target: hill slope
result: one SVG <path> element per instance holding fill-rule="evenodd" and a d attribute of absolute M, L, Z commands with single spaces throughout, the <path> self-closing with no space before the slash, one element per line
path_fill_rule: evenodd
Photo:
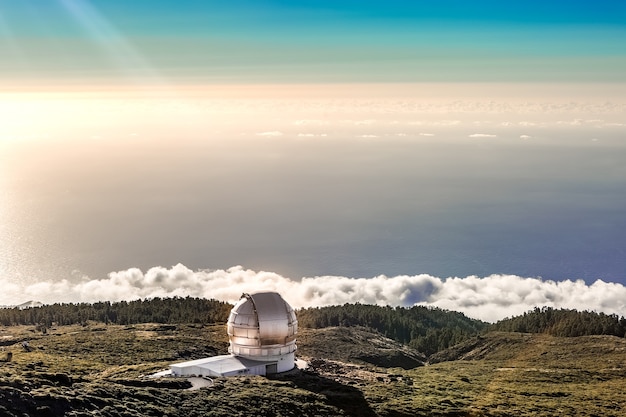
<path fill-rule="evenodd" d="M 516 361 L 531 362 L 536 365 L 565 366 L 570 366 L 596 368 L 598 359 L 602 357 L 604 361 L 619 361 L 626 350 L 626 339 L 613 336 L 605 336 L 599 335 L 575 337 L 555 337 L 543 334 L 496 332 L 490 332 L 484 335 L 478 336 L 430 356 L 428 363 L 432 364 L 451 361 L 475 361 L 479 360 L 515 362 Z"/>
<path fill-rule="evenodd" d="M 302 329 L 298 336 L 299 355 L 311 358 L 322 358 L 358 364 L 368 364 L 383 367 L 399 367 L 405 369 L 410 369 L 424 365 L 427 359 L 425 355 L 384 336 L 374 330 L 361 327 L 331 327 L 320 329 Z"/>

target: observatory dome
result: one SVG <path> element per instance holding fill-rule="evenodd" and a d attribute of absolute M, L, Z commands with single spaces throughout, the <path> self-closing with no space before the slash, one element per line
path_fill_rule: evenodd
<path fill-rule="evenodd" d="M 250 359 L 264 361 L 278 361 L 277 373 L 294 368 L 294 353 L 296 349 L 297 320 L 294 310 L 278 293 L 272 292 L 251 294 L 243 294 L 241 298 L 231 311 L 227 324 L 227 328 L 230 344 L 229 351 L 234 355 Z"/>

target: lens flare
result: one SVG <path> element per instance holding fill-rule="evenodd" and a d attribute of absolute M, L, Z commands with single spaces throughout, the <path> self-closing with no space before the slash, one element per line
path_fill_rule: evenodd
<path fill-rule="evenodd" d="M 89 37 L 100 46 L 119 72 L 128 80 L 137 85 L 153 86 L 157 85 L 162 86 L 166 84 L 162 76 L 155 68 L 143 55 L 139 53 L 120 31 L 93 6 L 88 2 L 81 0 L 61 0 L 61 4 L 66 10 L 86 32 Z"/>

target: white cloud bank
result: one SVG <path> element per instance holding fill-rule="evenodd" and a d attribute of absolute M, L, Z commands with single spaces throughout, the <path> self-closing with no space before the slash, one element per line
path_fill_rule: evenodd
<path fill-rule="evenodd" d="M 537 306 L 546 306 L 603 312 L 610 314 L 626 315 L 626 287 L 616 283 L 607 283 L 599 280 L 589 286 L 582 281 L 553 281 L 509 275 L 493 275 L 482 278 L 474 276 L 444 279 L 424 274 L 388 277 L 383 275 L 369 278 L 352 278 L 332 276 L 306 277 L 296 281 L 272 272 L 259 272 L 236 266 L 225 270 L 193 271 L 181 264 L 169 268 L 155 267 L 144 272 L 136 268 L 110 273 L 106 279 L 84 279 L 77 284 L 65 280 L 58 282 L 45 282 L 24 286 L 2 282 L 3 294 L 0 304 L 17 304 L 31 298 L 45 303 L 62 302 L 91 302 L 107 300 L 114 301 L 153 297 L 194 296 L 236 302 L 243 292 L 278 291 L 295 307 L 323 306 L 357 302 L 371 304 L 398 306 L 426 305 L 462 312 L 471 317 L 492 322 L 507 317 L 518 315 Z"/>

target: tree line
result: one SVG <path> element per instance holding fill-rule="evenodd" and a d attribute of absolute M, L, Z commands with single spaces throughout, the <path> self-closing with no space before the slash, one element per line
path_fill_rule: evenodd
<path fill-rule="evenodd" d="M 543 333 L 555 336 L 566 337 L 573 337 L 589 335 L 611 335 L 621 337 L 626 336 L 626 318 L 613 314 L 609 315 L 590 311 L 580 311 L 568 309 L 555 309 L 550 307 L 536 308 L 534 310 L 527 312 L 522 315 L 500 321 L 491 326 L 490 330 L 513 332 L 534 333 Z"/>
<path fill-rule="evenodd" d="M 0 309 L 0 324 L 7 326 L 16 325 L 34 325 L 48 327 L 55 325 L 62 325 L 83 324 L 89 321 L 124 325 L 150 322 L 167 324 L 174 323 L 225 323 L 232 308 L 231 304 L 211 299 L 186 297 L 158 298 L 115 302 L 77 303 L 60 303 L 22 309 L 16 308 Z"/>

